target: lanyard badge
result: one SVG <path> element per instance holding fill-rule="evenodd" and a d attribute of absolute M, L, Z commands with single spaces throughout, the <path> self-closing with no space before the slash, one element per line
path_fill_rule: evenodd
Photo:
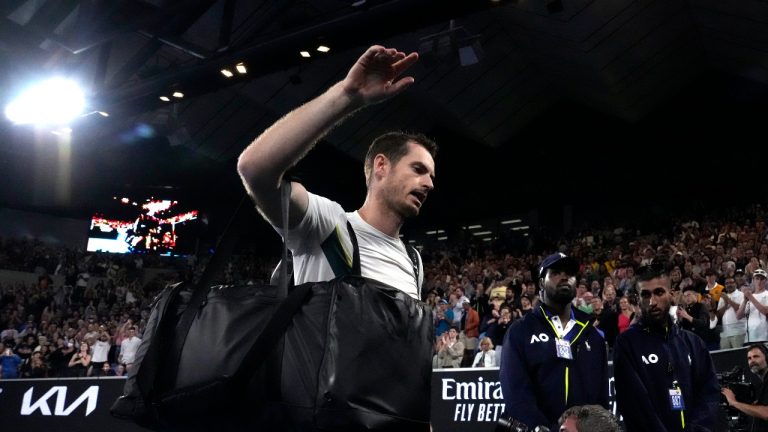
<path fill-rule="evenodd" d="M 681 411 L 685 409 L 682 393 L 679 387 L 676 387 L 669 390 L 669 397 L 671 409 L 674 411 Z"/>
<path fill-rule="evenodd" d="M 573 359 L 570 343 L 566 340 L 557 338 L 555 341 L 557 354 L 557 358 L 561 358 L 571 360 Z"/>

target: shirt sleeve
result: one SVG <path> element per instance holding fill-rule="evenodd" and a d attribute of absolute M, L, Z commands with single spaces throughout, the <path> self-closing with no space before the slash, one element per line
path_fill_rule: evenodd
<path fill-rule="evenodd" d="M 543 413 L 538 409 L 532 383 L 523 356 L 523 349 L 520 345 L 515 335 L 523 330 L 519 323 L 508 330 L 504 340 L 500 372 L 500 379 L 504 401 L 506 406 L 506 414 L 526 424 L 531 430 L 539 425 L 548 425 L 549 421 Z"/>
<path fill-rule="evenodd" d="M 308 192 L 308 204 L 307 211 L 298 226 L 286 231 L 274 226 L 273 227 L 283 238 L 289 249 L 295 253 L 301 253 L 305 251 L 313 245 L 320 244 L 336 227 L 343 218 L 345 219 L 343 208 L 337 203 L 321 196 Z M 346 232 L 346 226 L 342 227 Z"/>

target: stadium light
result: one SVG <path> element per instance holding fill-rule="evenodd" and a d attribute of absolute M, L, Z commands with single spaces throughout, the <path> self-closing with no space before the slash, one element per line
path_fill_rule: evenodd
<path fill-rule="evenodd" d="M 7 118 L 16 124 L 61 125 L 67 124 L 82 114 L 85 107 L 85 98 L 83 92 L 77 84 L 73 81 L 61 78 L 53 78 L 32 86 L 23 92 L 14 100 L 6 106 L 5 111 Z"/>

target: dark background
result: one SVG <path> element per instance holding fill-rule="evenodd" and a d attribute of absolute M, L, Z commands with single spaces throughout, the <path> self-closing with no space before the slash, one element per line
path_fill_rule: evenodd
<path fill-rule="evenodd" d="M 538 224 L 562 230 L 564 207 L 572 211 L 573 227 L 619 222 L 635 217 L 647 224 L 660 223 L 670 214 L 726 211 L 735 206 L 766 201 L 764 134 L 768 58 L 762 47 L 768 36 L 768 11 L 762 2 L 657 1 L 625 2 L 560 0 L 483 2 L 369 1 L 358 7 L 346 1 L 318 0 L 292 2 L 219 0 L 173 1 L 13 1 L 2 3 L 0 27 L 0 98 L 5 103 L 34 76 L 65 75 L 86 84 L 90 110 L 106 110 L 111 117 L 88 115 L 72 123 L 71 141 L 65 144 L 49 130 L 0 122 L 0 206 L 82 218 L 111 207 L 114 196 L 171 198 L 205 211 L 213 235 L 218 234 L 244 193 L 235 170 L 236 157 L 266 126 L 342 78 L 356 57 L 372 42 L 422 52 L 422 61 L 411 71 L 418 82 L 402 96 L 357 114 L 329 135 L 293 172 L 313 191 L 334 198 L 350 210 L 362 204 L 365 194 L 361 158 L 372 137 L 388 130 L 403 129 L 427 133 L 439 143 L 436 185 L 421 214 L 405 231 L 458 227 L 486 218 L 537 214 Z M 460 66 L 456 52 L 471 39 L 482 49 L 479 64 Z M 241 61 L 249 65 L 248 75 L 225 79 L 217 70 Z M 254 212 L 254 225 L 243 229 L 257 237 L 274 237 Z M 167 104 L 157 98 L 174 90 L 184 90 L 185 98 Z M 424 41 L 444 41 L 448 48 L 425 49 Z M 311 50 L 320 42 L 332 48 L 326 56 Z M 296 54 L 300 48 L 313 51 L 308 61 Z"/>

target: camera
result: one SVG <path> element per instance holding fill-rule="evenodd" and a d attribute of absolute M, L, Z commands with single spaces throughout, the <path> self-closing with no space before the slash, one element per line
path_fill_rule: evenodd
<path fill-rule="evenodd" d="M 754 400 L 754 398 L 751 385 L 745 379 L 742 367 L 735 366 L 731 371 L 716 374 L 718 382 L 721 388 L 728 388 L 732 390 L 737 400 L 741 402 L 748 402 Z M 729 431 L 737 432 L 749 430 L 750 420 L 747 416 L 740 411 L 730 406 L 724 396 L 721 395 L 719 407 L 719 416 L 725 419 Z"/>
<path fill-rule="evenodd" d="M 504 412 L 499 418 L 496 425 L 495 432 L 526 432 L 530 430 L 527 425 L 515 419 L 511 416 Z M 543 426 L 536 426 L 532 432 L 550 432 L 550 428 Z"/>

